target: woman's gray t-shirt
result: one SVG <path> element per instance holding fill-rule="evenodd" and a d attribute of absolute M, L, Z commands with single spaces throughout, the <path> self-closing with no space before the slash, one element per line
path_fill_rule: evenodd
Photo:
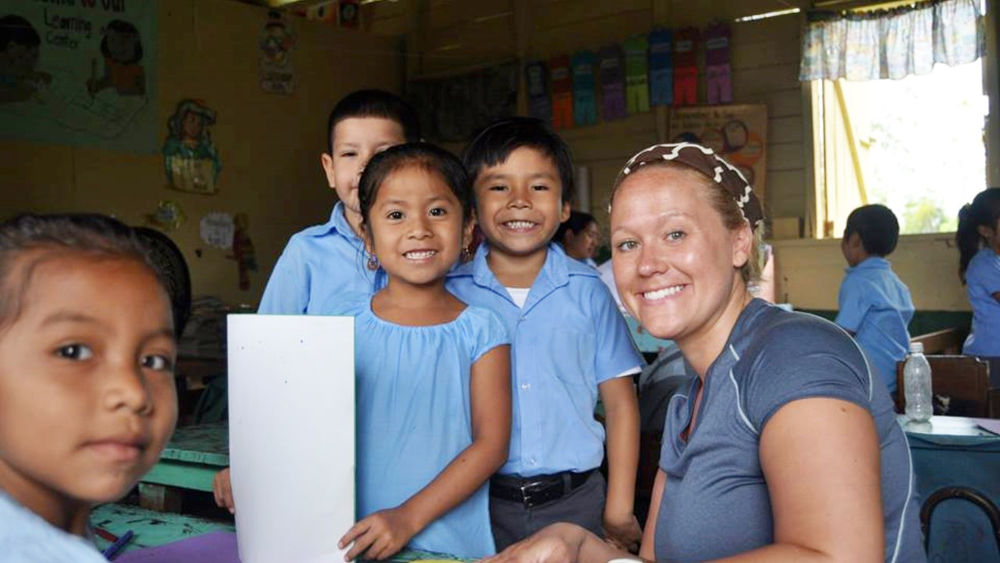
<path fill-rule="evenodd" d="M 862 352 L 844 331 L 828 321 L 807 314 L 786 312 L 755 298 L 742 312 L 722 353 L 709 368 L 696 426 L 686 442 L 680 436 L 690 422 L 694 400 L 701 380 L 696 377 L 688 389 L 674 394 L 667 411 L 659 466 L 668 476 L 656 523 L 655 546 L 657 561 L 700 561 L 734 555 L 773 543 L 773 521 L 767 486 L 759 460 L 759 436 L 772 415 L 786 403 L 805 398 L 826 397 L 852 402 L 868 410 L 874 418 L 881 449 L 881 484 L 885 534 L 885 561 L 900 562 L 925 561 L 918 518 L 919 504 L 915 496 L 911 460 L 905 436 L 895 419 L 892 402 L 882 380 L 872 376 Z"/>

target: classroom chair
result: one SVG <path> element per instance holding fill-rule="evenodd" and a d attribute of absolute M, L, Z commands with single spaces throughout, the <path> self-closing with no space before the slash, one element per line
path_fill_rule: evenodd
<path fill-rule="evenodd" d="M 983 511 L 990 522 L 997 547 L 998 553 L 1000 553 L 1000 511 L 995 503 L 990 500 L 987 496 L 972 488 L 961 486 L 953 486 L 940 489 L 931 494 L 923 504 L 920 513 L 920 518 L 926 551 L 930 550 L 930 529 L 934 510 L 944 501 L 955 499 L 965 500 Z"/>
<path fill-rule="evenodd" d="M 999 418 L 1000 414 L 995 407 L 991 408 L 991 396 L 989 370 L 989 364 L 984 360 L 971 356 L 945 355 L 926 355 L 931 368 L 932 378 L 932 395 L 948 398 L 946 411 L 933 413 L 978 418 Z M 905 412 L 905 398 L 903 370 L 905 362 L 897 362 L 897 390 L 895 399 L 897 412 Z"/>

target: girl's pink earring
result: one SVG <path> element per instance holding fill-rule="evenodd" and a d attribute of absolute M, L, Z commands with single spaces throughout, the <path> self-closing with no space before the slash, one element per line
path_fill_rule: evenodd
<path fill-rule="evenodd" d="M 367 268 L 372 271 L 376 271 L 379 267 L 379 263 L 377 257 L 372 253 L 367 260 Z"/>

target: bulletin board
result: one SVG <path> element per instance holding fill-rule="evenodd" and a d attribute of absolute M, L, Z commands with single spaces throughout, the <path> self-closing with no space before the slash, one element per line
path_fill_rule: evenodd
<path fill-rule="evenodd" d="M 668 139 L 672 142 L 695 142 L 711 148 L 740 170 L 752 187 L 760 200 L 764 201 L 766 182 L 767 105 L 726 105 L 722 106 L 691 106 L 671 109 L 668 130 Z"/>
<path fill-rule="evenodd" d="M 46 143 L 97 146 L 108 149 L 139 153 L 153 153 L 157 148 L 157 109 L 158 40 L 157 23 L 158 5 L 157 1 L 83 0 L 76 2 L 40 2 L 36 0 L 6 0 L 0 11 L 0 43 L 10 63 L 0 68 L 0 138 L 27 140 Z"/>

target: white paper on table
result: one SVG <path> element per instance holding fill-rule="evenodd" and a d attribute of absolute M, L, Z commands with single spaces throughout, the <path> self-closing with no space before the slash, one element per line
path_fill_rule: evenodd
<path fill-rule="evenodd" d="M 305 562 L 342 562 L 346 550 L 337 549 L 337 540 L 354 524 L 355 462 L 354 319 L 347 317 L 258 315 L 228 315 L 228 392 L 231 480 L 235 503 L 238 548 L 242 563 Z"/>

